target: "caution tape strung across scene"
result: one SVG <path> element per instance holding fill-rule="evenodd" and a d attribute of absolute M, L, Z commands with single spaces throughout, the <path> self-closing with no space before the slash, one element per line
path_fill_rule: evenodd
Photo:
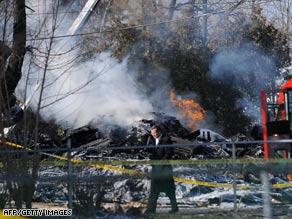
<path fill-rule="evenodd" d="M 108 162 L 109 164 L 104 164 L 101 162 L 88 162 L 80 160 L 73 159 L 69 159 L 72 164 L 91 166 L 98 168 L 112 171 L 122 173 L 133 175 L 147 175 L 146 173 L 136 170 L 131 169 L 127 169 L 110 165 L 111 162 Z M 208 182 L 204 181 L 189 179 L 177 177 L 174 177 L 175 182 L 177 182 L 189 184 L 198 185 L 210 187 L 233 188 L 233 184 L 223 183 Z M 129 165 L 156 164 L 158 164 L 156 165 L 163 164 L 161 165 L 168 163 L 172 164 L 176 162 L 170 161 L 172 162 L 156 162 L 158 161 L 150 162 L 152 161 L 140 162 L 131 161 L 126 163 Z M 41 154 L 64 161 L 70 161 L 67 157 L 56 155 L 44 152 L 41 152 Z M 10 142 L 6 142 L 6 145 L 13 147 L 30 151 L 32 151 L 32 149 L 26 147 L 15 143 Z M 280 184 L 273 184 L 272 187 L 275 188 L 281 188 L 292 187 L 292 183 L 282 183 Z M 243 189 L 247 189 L 256 188 L 256 186 L 240 185 L 236 185 L 237 188 Z M 230 162 L 223 162 L 222 161 L 218 163 L 226 163 L 230 164 Z M 194 164 L 194 162 L 188 162 L 188 164 Z M 210 162 L 206 161 L 205 164 L 210 164 Z M 181 160 L 177 163 L 182 164 Z M 117 164 L 120 162 L 112 162 L 113 163 Z"/>

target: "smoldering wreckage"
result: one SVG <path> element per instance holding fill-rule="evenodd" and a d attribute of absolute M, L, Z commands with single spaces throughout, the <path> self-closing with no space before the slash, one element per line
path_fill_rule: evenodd
<path fill-rule="evenodd" d="M 245 144 L 248 140 L 259 140 L 261 133 L 257 126 L 249 137 L 239 134 L 228 139 L 221 135 L 209 129 L 201 129 L 191 132 L 183 126 L 177 118 L 161 113 L 153 113 L 145 116 L 145 119 L 138 121 L 130 127 L 111 127 L 107 131 L 101 130 L 97 127 L 85 126 L 72 130 L 65 138 L 56 140 L 45 131 L 46 123 L 40 126 L 40 138 L 38 143 L 41 149 L 67 148 L 70 141 L 71 148 L 70 159 L 82 162 L 149 160 L 150 152 L 138 146 L 145 146 L 150 132 L 150 127 L 154 124 L 161 124 L 171 136 L 174 144 L 174 160 L 182 160 L 227 159 L 232 157 L 232 145 L 227 143 L 233 141 L 246 141 L 244 144 L 236 144 L 236 158 L 263 158 L 263 146 L 259 144 Z M 136 164 L 127 166 L 121 164 L 118 168 L 143 172 L 143 175 L 126 173 L 117 169 L 103 168 L 97 165 L 86 165 L 74 166 L 70 178 L 74 189 L 73 198 L 73 205 L 75 214 L 121 214 L 140 215 L 145 210 L 150 188 L 150 179 L 151 165 Z M 173 165 L 174 176 L 199 182 L 208 182 L 218 184 L 219 186 L 206 186 L 194 183 L 176 182 L 176 195 L 180 209 L 187 208 L 195 208 L 212 206 L 229 207 L 233 205 L 233 193 L 232 188 L 220 188 L 220 184 L 232 184 L 234 177 L 231 163 L 215 164 L 184 164 L 177 165 Z M 34 197 L 34 202 L 68 203 L 68 170 L 66 166 L 41 166 L 38 180 Z M 237 165 L 237 184 L 254 186 L 261 183 L 258 170 L 260 164 L 251 163 L 247 164 Z M 249 207 L 260 206 L 263 201 L 261 192 L 256 187 L 249 189 L 238 189 L 237 198 L 241 207 Z M 292 190 L 288 187 L 273 191 L 272 198 L 275 203 L 292 203 Z M 10 119 L 15 125 L 13 134 L 8 133 L 6 137 L 8 141 L 21 144 L 21 138 L 15 139 L 15 131 L 21 136 L 22 129 L 22 120 L 13 114 Z M 271 171 L 270 180 L 272 184 L 276 183 L 289 182 L 286 174 Z M 160 195 L 158 209 L 169 208 L 169 202 L 166 196 Z M 68 157 L 67 152 L 57 150 L 49 153 L 59 156 Z M 54 157 L 43 155 L 42 161 L 56 161 Z"/>

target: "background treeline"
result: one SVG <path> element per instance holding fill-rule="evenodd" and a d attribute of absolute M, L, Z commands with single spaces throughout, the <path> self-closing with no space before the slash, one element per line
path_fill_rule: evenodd
<path fill-rule="evenodd" d="M 289 65 L 291 60 L 289 55 L 291 42 L 289 38 L 289 28 L 278 28 L 263 15 L 262 9 L 268 2 L 257 3 L 257 1 L 208 1 L 204 0 L 182 1 L 101 1 L 94 14 L 90 19 L 85 28 L 85 32 L 99 29 L 101 33 L 96 35 L 86 35 L 83 39 L 83 48 L 86 52 L 85 60 L 99 52 L 107 50 L 112 51 L 115 57 L 121 59 L 129 55 L 128 64 L 138 72 L 138 80 L 150 95 L 154 89 L 152 83 L 153 78 L 158 78 L 161 73 L 161 78 L 165 78 L 164 74 L 168 74 L 174 89 L 180 94 L 195 92 L 202 107 L 206 110 L 214 114 L 215 123 L 223 127 L 222 134 L 231 135 L 239 132 L 247 133 L 250 127 L 251 122 L 260 121 L 257 115 L 250 115 L 244 111 L 243 106 L 238 104 L 238 100 L 245 98 L 253 104 L 260 106 L 259 98 L 261 89 L 270 89 L 275 87 L 275 79 L 280 76 L 279 69 Z M 210 67 L 216 56 L 223 51 L 228 55 L 238 52 L 239 56 L 235 63 L 227 63 L 230 67 L 221 68 L 218 73 L 223 77 L 213 77 Z M 238 59 L 242 59 L 245 65 L 243 70 L 233 66 L 242 62 Z M 238 77 L 241 83 L 236 83 L 233 77 Z M 261 88 L 257 82 L 261 80 Z"/>

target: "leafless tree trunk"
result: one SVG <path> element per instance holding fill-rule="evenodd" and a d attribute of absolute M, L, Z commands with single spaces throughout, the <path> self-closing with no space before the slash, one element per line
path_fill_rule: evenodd
<path fill-rule="evenodd" d="M 14 0 L 13 11 L 14 24 L 13 25 L 13 43 L 11 53 L 9 57 L 5 61 L 5 56 L 2 56 L 4 62 L 6 66 L 1 73 L 1 89 L 2 93 L 1 102 L 5 104 L 5 109 L 8 105 L 8 102 L 10 97 L 13 93 L 21 77 L 21 70 L 26 49 L 26 21 L 25 4 L 25 0 Z M 6 55 L 8 50 L 6 46 Z"/>
<path fill-rule="evenodd" d="M 12 5 L 13 9 L 13 40 L 11 49 L 5 44 L 6 32 L 6 27 L 9 17 L 9 12 L 10 5 L 6 5 L 7 1 L 3 1 L 4 7 L 6 9 L 5 14 L 5 18 L 2 39 L 0 43 L 1 50 L 0 57 L 1 61 L 0 65 L 1 69 L 0 77 L 1 81 L 0 85 L 1 113 L 1 121 L 0 125 L 1 131 L 1 135 L 2 149 L 12 149 L 5 145 L 6 140 L 4 136 L 3 127 L 4 129 L 2 115 L 9 115 L 11 104 L 9 100 L 13 93 L 22 75 L 21 71 L 26 50 L 26 23 L 25 0 L 14 0 Z M 1 159 L 4 165 L 2 173 L 6 176 L 6 184 L 7 193 L 9 196 L 6 201 L 14 200 L 16 208 L 22 208 L 22 202 L 24 201 L 27 208 L 31 208 L 31 202 L 34 191 L 34 183 L 29 172 L 27 154 L 16 154 L 13 153 L 1 155 Z"/>

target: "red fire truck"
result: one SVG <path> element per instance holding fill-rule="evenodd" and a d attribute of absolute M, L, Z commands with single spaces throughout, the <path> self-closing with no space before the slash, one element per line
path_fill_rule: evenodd
<path fill-rule="evenodd" d="M 277 140 L 290 139 L 292 135 L 292 98 L 292 78 L 287 83 L 282 86 L 279 90 L 266 91 L 262 91 L 261 95 L 262 101 L 262 112 L 263 134 L 263 141 L 272 140 Z M 273 158 L 277 157 L 278 155 L 287 158 L 291 158 L 291 143 L 280 142 L 276 142 L 268 141 L 270 143 L 264 142 L 264 155 L 266 159 Z"/>

